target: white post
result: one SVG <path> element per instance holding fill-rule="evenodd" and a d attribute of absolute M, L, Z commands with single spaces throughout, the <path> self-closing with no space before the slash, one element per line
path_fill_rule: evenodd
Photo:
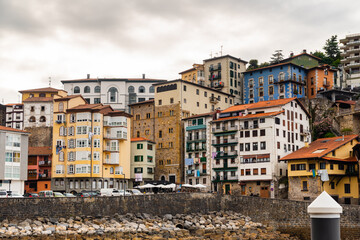
<path fill-rule="evenodd" d="M 311 240 L 340 240 L 340 215 L 342 212 L 342 208 L 325 190 L 308 206 L 308 213 L 310 214 L 311 222 Z"/>

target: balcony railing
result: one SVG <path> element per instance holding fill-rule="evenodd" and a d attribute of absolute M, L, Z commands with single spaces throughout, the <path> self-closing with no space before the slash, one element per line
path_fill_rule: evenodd
<path fill-rule="evenodd" d="M 104 159 L 103 162 L 104 164 L 115 165 L 119 165 L 119 161 L 108 159 Z"/>
<path fill-rule="evenodd" d="M 231 144 L 236 143 L 238 142 L 238 138 L 230 139 L 232 138 L 226 138 L 228 139 L 213 140 L 212 139 L 212 143 L 213 145 L 220 144 Z"/>
<path fill-rule="evenodd" d="M 109 146 L 105 147 L 104 151 L 113 152 L 118 152 L 119 150 L 119 148 L 115 147 L 107 147 Z"/>
<path fill-rule="evenodd" d="M 127 139 L 127 135 L 123 134 L 105 134 L 104 138 L 109 139 L 121 139 L 125 140 Z"/>
<path fill-rule="evenodd" d="M 221 65 L 216 65 L 218 66 L 211 66 L 209 67 L 209 71 L 216 71 L 221 70 Z"/>
<path fill-rule="evenodd" d="M 186 174 L 189 175 L 194 175 L 193 170 L 186 170 Z"/>
<path fill-rule="evenodd" d="M 218 98 L 217 98 L 213 96 L 210 97 L 210 102 L 213 103 L 218 103 Z"/>
<path fill-rule="evenodd" d="M 225 126 L 218 128 L 212 128 L 212 132 L 215 133 L 229 131 L 236 131 L 238 130 L 238 126 L 237 125 L 235 126 Z"/>
<path fill-rule="evenodd" d="M 104 121 L 104 126 L 109 127 L 127 127 L 127 123 L 125 122 L 112 122 Z"/>
<path fill-rule="evenodd" d="M 217 153 L 216 157 L 219 158 L 223 157 L 236 156 L 238 155 L 237 150 L 233 151 L 230 151 L 226 152 L 222 151 L 218 152 Z"/>
<path fill-rule="evenodd" d="M 45 174 L 39 174 L 39 179 L 50 179 L 51 178 L 51 174 L 49 173 Z"/>
<path fill-rule="evenodd" d="M 206 162 L 207 161 L 206 157 L 201 157 L 200 160 L 200 162 Z"/>
<path fill-rule="evenodd" d="M 216 74 L 218 75 L 211 75 L 209 76 L 209 80 L 214 80 L 221 79 L 221 74 Z"/>
<path fill-rule="evenodd" d="M 39 161 L 39 166 L 42 167 L 47 167 L 51 166 L 51 161 Z"/>
<path fill-rule="evenodd" d="M 189 136 L 185 139 L 188 141 L 199 141 L 206 140 L 206 134 L 197 136 L 189 137 Z"/>

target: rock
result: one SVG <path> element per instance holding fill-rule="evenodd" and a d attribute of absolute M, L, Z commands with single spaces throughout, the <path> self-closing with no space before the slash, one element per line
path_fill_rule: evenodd
<path fill-rule="evenodd" d="M 163 219 L 166 221 L 174 219 L 172 218 L 174 217 L 170 214 L 165 214 L 167 215 L 164 215 Z"/>

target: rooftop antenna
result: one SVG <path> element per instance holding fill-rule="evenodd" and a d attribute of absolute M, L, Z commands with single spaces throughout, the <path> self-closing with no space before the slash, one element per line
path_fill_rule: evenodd
<path fill-rule="evenodd" d="M 211 59 L 213 56 L 212 52 L 211 50 L 210 57 Z"/>
<path fill-rule="evenodd" d="M 51 77 L 49 77 L 49 87 L 51 87 Z"/>
<path fill-rule="evenodd" d="M 223 45 L 221 45 L 220 55 L 221 57 L 223 53 L 222 49 L 223 51 Z"/>

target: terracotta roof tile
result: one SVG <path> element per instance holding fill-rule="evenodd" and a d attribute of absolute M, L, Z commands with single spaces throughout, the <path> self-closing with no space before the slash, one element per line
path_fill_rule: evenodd
<path fill-rule="evenodd" d="M 29 134 L 31 133 L 23 130 L 21 130 L 12 128 L 3 126 L 0 126 L 0 130 L 7 131 L 20 132 L 25 133 L 29 133 Z"/>
<path fill-rule="evenodd" d="M 59 91 L 65 91 L 61 89 L 50 88 L 52 87 L 47 87 L 45 88 L 40 88 L 36 89 L 24 90 L 18 91 L 21 93 L 39 92 L 52 92 L 57 93 Z"/>
<path fill-rule="evenodd" d="M 22 101 L 24 102 L 51 102 L 53 101 L 53 97 L 30 97 L 32 98 L 28 98 L 24 100 Z"/>
<path fill-rule="evenodd" d="M 238 119 L 242 119 L 259 118 L 264 117 L 275 116 L 280 114 L 284 112 L 285 111 L 278 111 L 276 112 L 261 113 L 257 114 L 250 114 L 243 116 L 234 116 L 232 117 L 220 118 L 219 119 L 212 121 L 215 122 L 227 120 Z"/>
<path fill-rule="evenodd" d="M 138 138 L 131 138 L 131 142 L 145 141 L 152 142 L 154 143 L 155 142 L 151 140 L 146 138 L 140 137 Z"/>
<path fill-rule="evenodd" d="M 67 95 L 69 96 L 54 99 L 54 101 L 64 101 L 74 98 L 78 97 L 82 97 L 83 96 L 79 94 L 77 95 Z"/>
<path fill-rule="evenodd" d="M 345 136 L 329 138 L 324 138 L 318 139 L 310 144 L 309 145 L 308 147 L 304 147 L 280 159 L 281 161 L 286 160 L 306 159 L 309 158 L 320 158 L 326 155 L 332 151 L 340 147 L 354 139 L 358 137 L 358 135 L 347 135 Z"/>
<path fill-rule="evenodd" d="M 201 114 L 193 115 L 189 117 L 185 118 L 182 119 L 185 120 L 186 120 L 195 118 L 205 116 L 211 116 L 217 113 L 217 111 L 212 111 L 214 112 L 210 112 Z"/>
<path fill-rule="evenodd" d="M 344 159 L 329 157 L 323 157 L 323 159 L 332 161 L 336 161 L 351 162 L 357 162 L 357 160 L 355 156 L 351 157 Z"/>
<path fill-rule="evenodd" d="M 10 104 L 6 104 L 6 106 L 11 106 L 20 105 L 24 105 L 21 103 L 8 103 Z"/>
<path fill-rule="evenodd" d="M 337 100 L 336 103 L 342 103 L 351 105 L 355 105 L 356 103 L 357 102 L 349 100 L 347 101 L 341 100 Z"/>
<path fill-rule="evenodd" d="M 52 153 L 52 147 L 29 147 L 28 151 L 28 155 L 51 155 Z"/>
<path fill-rule="evenodd" d="M 152 100 L 148 100 L 135 103 L 127 105 L 130 106 L 137 105 L 149 103 L 153 103 L 154 101 L 154 99 L 150 99 Z"/>
<path fill-rule="evenodd" d="M 239 111 L 247 109 L 249 110 L 254 109 L 265 108 L 277 106 L 281 106 L 286 104 L 296 99 L 297 98 L 287 98 L 283 99 L 273 100 L 266 101 L 262 101 L 255 103 L 246 104 L 238 105 L 233 106 L 226 109 L 221 112 L 222 113 L 232 112 Z"/>

